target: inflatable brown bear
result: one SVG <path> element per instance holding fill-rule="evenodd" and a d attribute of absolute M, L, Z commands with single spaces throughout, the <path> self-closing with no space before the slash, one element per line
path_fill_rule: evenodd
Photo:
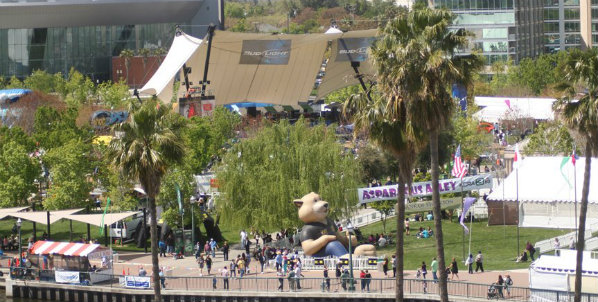
<path fill-rule="evenodd" d="M 299 208 L 298 213 L 299 217 L 304 223 L 300 236 L 301 245 L 305 255 L 318 257 L 335 256 L 340 257 L 348 254 L 348 248 L 349 242 L 346 233 L 339 232 L 336 226 L 332 220 L 328 218 L 329 206 L 327 202 L 322 200 L 318 194 L 312 192 L 295 201 L 294 199 L 294 204 Z M 356 255 L 361 255 L 374 256 L 376 252 L 374 245 L 362 245 L 356 246 L 357 240 L 354 235 L 351 239 L 354 248 L 352 252 Z"/>

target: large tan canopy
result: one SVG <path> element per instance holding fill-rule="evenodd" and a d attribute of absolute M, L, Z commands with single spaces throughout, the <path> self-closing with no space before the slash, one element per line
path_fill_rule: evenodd
<path fill-rule="evenodd" d="M 86 223 L 100 227 L 102 227 L 102 217 L 104 216 L 103 220 L 103 225 L 110 225 L 114 223 L 139 213 L 141 213 L 137 211 L 131 211 L 133 212 L 113 213 L 107 213 L 106 215 L 102 214 L 89 214 L 73 215 L 69 215 L 65 218 Z"/>
<path fill-rule="evenodd" d="M 0 219 L 2 219 L 8 216 L 11 216 L 11 214 L 22 211 L 23 210 L 28 208 L 30 207 L 15 207 L 11 208 L 4 208 L 0 209 Z"/>
<path fill-rule="evenodd" d="M 8 216 L 10 216 L 42 224 L 47 225 L 48 222 L 47 217 L 47 211 L 40 211 L 38 212 L 17 212 L 9 213 Z M 70 215 L 78 212 L 84 209 L 72 209 L 68 210 L 50 211 L 50 224 L 52 224 L 63 218 L 68 218 L 69 214 Z"/>
<path fill-rule="evenodd" d="M 334 91 L 351 85 L 360 84 L 352 65 L 352 62 L 358 62 L 359 66 L 358 68 L 359 72 L 363 76 L 366 83 L 370 80 L 373 80 L 375 76 L 375 70 L 372 63 L 371 58 L 369 58 L 369 47 L 377 33 L 377 30 L 373 29 L 372 30 L 352 31 L 344 33 L 339 37 L 333 40 L 331 55 L 326 67 L 326 71 L 318 90 L 318 99 L 321 98 Z"/>
<path fill-rule="evenodd" d="M 268 103 L 280 105 L 291 105 L 307 101 L 311 92 L 323 59 L 329 37 L 324 34 L 284 35 L 238 33 L 222 31 L 216 31 L 213 38 L 209 64 L 207 94 L 215 96 L 216 105 L 244 102 L 251 102 Z M 188 78 L 194 86 L 202 86 L 198 83 L 203 79 L 203 73 L 208 43 L 202 43 L 197 51 L 189 60 L 187 64 L 192 67 L 192 71 Z"/>

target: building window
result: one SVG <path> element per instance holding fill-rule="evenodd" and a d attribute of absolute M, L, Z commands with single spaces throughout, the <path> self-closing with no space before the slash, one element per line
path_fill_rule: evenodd
<path fill-rule="evenodd" d="M 544 9 L 544 20 L 554 20 L 558 21 L 559 19 L 559 13 L 558 8 L 546 8 L 548 9 Z"/>
<path fill-rule="evenodd" d="M 565 8 L 564 11 L 564 19 L 567 20 L 579 20 L 580 16 L 580 13 L 579 8 Z"/>
<path fill-rule="evenodd" d="M 578 22 L 565 22 L 564 26 L 565 28 L 565 32 L 580 32 L 580 23 Z"/>

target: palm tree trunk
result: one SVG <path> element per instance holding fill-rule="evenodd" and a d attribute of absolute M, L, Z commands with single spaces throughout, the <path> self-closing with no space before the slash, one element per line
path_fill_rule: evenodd
<path fill-rule="evenodd" d="M 586 227 L 586 220 L 588 201 L 591 166 L 592 146 L 591 138 L 587 137 L 585 155 L 585 164 L 584 177 L 581 202 L 577 243 L 577 259 L 575 277 L 575 283 L 574 285 L 575 289 L 574 302 L 580 302 L 581 300 L 582 273 L 583 255 L 585 244 L 584 240 Z"/>
<path fill-rule="evenodd" d="M 150 213 L 151 217 L 150 224 L 151 248 L 152 270 L 153 284 L 155 297 L 154 302 L 161 302 L 161 287 L 159 275 L 160 269 L 159 265 L 158 252 L 158 243 L 157 220 L 157 216 L 156 203 L 155 196 L 148 196 L 148 200 L 150 208 Z M 146 190 L 146 192 L 150 190 Z"/>
<path fill-rule="evenodd" d="M 399 175 L 398 185 L 397 214 L 397 221 L 396 219 L 397 227 L 396 252 L 397 261 L 396 270 L 396 279 L 395 302 L 403 302 L 404 277 L 403 273 L 404 267 L 404 251 L 403 247 L 404 243 L 405 203 L 405 182 L 404 178 L 400 172 Z"/>
<path fill-rule="evenodd" d="M 437 250 L 437 254 L 439 269 L 439 286 L 440 302 L 448 302 L 447 275 L 446 270 L 444 250 L 443 239 L 441 206 L 439 192 L 439 170 L 438 147 L 438 129 L 433 129 L 430 133 L 430 153 L 431 161 L 432 193 L 433 209 Z"/>

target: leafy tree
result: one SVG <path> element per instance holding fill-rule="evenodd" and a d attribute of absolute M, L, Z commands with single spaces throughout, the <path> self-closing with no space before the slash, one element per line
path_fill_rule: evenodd
<path fill-rule="evenodd" d="M 58 87 L 62 86 L 64 81 L 61 73 L 57 73 L 53 75 L 49 74 L 45 71 L 41 70 L 36 70 L 29 76 L 24 80 L 24 86 L 32 90 L 48 93 L 56 92 Z"/>
<path fill-rule="evenodd" d="M 228 2 L 225 6 L 225 16 L 229 18 L 242 18 L 246 17 L 244 15 L 245 7 L 242 3 L 236 2 Z"/>
<path fill-rule="evenodd" d="M 177 196 L 176 187 L 178 185 L 181 192 L 183 208 L 184 209 L 186 221 L 184 222 L 186 225 L 191 223 L 190 198 L 195 192 L 195 182 L 192 171 L 186 170 L 182 165 L 178 165 L 172 167 L 166 175 L 162 178 L 161 189 L 156 202 L 169 213 L 162 217 L 171 226 L 176 226 L 181 224 L 181 218 Z M 198 214 L 196 218 L 200 217 Z M 200 220 L 196 220 L 197 223 Z"/>
<path fill-rule="evenodd" d="M 383 37 L 376 45 L 380 47 L 372 52 L 377 60 L 379 83 L 389 91 L 394 98 L 387 107 L 405 116 L 404 120 L 411 125 L 406 129 L 424 129 L 429 135 L 430 156 L 431 156 L 432 193 L 436 243 L 440 277 L 439 284 L 441 301 L 448 302 L 447 278 L 445 261 L 438 179 L 439 175 L 439 164 L 438 141 L 440 131 L 447 127 L 455 107 L 451 96 L 450 85 L 456 83 L 469 87 L 474 73 L 483 65 L 483 61 L 476 55 L 461 56 L 456 54 L 454 50 L 465 48 L 468 42 L 469 33 L 462 29 L 455 31 L 448 29 L 455 15 L 446 10 L 425 9 L 412 10 L 407 16 L 401 16 L 389 22 L 381 32 Z M 397 113 L 390 115 L 396 117 Z"/>
<path fill-rule="evenodd" d="M 0 129 L 0 148 L 3 148 L 3 146 L 11 142 L 14 142 L 19 145 L 24 147 L 26 153 L 31 153 L 35 148 L 35 143 L 30 136 L 29 137 L 22 128 L 18 127 L 10 127 L 2 126 Z"/>
<path fill-rule="evenodd" d="M 78 112 L 76 108 L 71 108 L 61 111 L 51 107 L 42 106 L 38 108 L 35 114 L 33 137 L 40 147 L 45 149 L 49 149 L 65 145 L 69 141 L 73 139 L 79 140 L 91 141 L 92 134 L 77 127 L 76 120 Z"/>
<path fill-rule="evenodd" d="M 392 200 L 383 200 L 385 201 L 380 201 L 372 203 L 370 203 L 370 207 L 378 211 L 381 215 L 381 219 L 383 227 L 383 233 L 386 233 L 386 218 L 391 214 L 394 209 L 397 202 Z M 401 232 L 399 236 L 403 236 Z M 404 219 L 400 221 L 404 221 Z"/>
<path fill-rule="evenodd" d="M 93 170 L 90 159 L 91 143 L 87 143 L 73 139 L 60 146 L 50 149 L 43 159 L 44 163 L 49 167 L 51 184 L 48 191 L 48 196 L 43 203 L 45 209 L 52 210 L 76 208 L 81 207 L 85 207 L 89 205 L 89 193 L 92 189 L 92 183 L 87 179 Z"/>
<path fill-rule="evenodd" d="M 78 107 L 83 104 L 87 103 L 89 98 L 93 97 L 95 93 L 95 85 L 90 79 L 74 69 L 75 68 L 71 68 L 68 75 L 67 80 L 57 83 L 56 87 L 57 91 L 62 95 L 63 100 L 68 106 L 73 107 Z"/>
<path fill-rule="evenodd" d="M 529 136 L 529 143 L 525 146 L 524 153 L 527 155 L 540 155 L 553 156 L 566 154 L 570 154 L 574 144 L 574 141 L 566 127 L 559 121 L 542 123 L 536 128 L 534 133 Z"/>
<path fill-rule="evenodd" d="M 350 85 L 352 86 L 345 87 L 332 92 L 325 97 L 325 102 L 328 104 L 335 102 L 338 103 L 343 103 L 349 99 L 351 97 L 361 92 L 361 87 L 358 85 Z"/>
<path fill-rule="evenodd" d="M 2 144 L 0 148 L 0 207 L 13 207 L 19 205 L 27 205 L 27 198 L 37 190 L 34 181 L 39 175 L 40 171 L 39 163 L 33 158 L 29 156 L 26 146 L 22 145 L 15 141 L 10 141 Z"/>
<path fill-rule="evenodd" d="M 125 63 L 126 75 L 126 83 L 129 83 L 129 72 L 131 61 L 131 57 L 132 59 L 135 55 L 134 51 L 130 49 L 123 49 L 119 55 L 119 57 L 123 58 Z"/>
<path fill-rule="evenodd" d="M 180 162 L 184 157 L 185 149 L 179 133 L 184 126 L 179 117 L 166 106 L 158 106 L 156 101 L 152 100 L 144 102 L 140 108 L 132 113 L 127 122 L 117 125 L 116 130 L 124 133 L 121 137 L 113 139 L 109 147 L 109 154 L 113 164 L 122 174 L 127 176 L 131 179 L 139 181 L 147 195 L 151 219 L 150 227 L 153 275 L 159 276 L 158 243 L 156 199 L 160 192 L 161 183 L 163 178 L 173 164 Z M 160 278 L 154 278 L 153 282 L 155 301 L 161 302 Z"/>
<path fill-rule="evenodd" d="M 475 160 L 487 150 L 492 143 L 493 137 L 485 132 L 480 130 L 478 126 L 480 122 L 472 118 L 469 112 L 457 112 L 453 120 L 452 130 L 451 133 L 454 140 L 455 146 L 451 149 L 453 153 L 457 146 L 455 145 L 461 145 L 461 157 L 469 161 Z M 443 165 L 442 161 L 440 164 Z"/>
<path fill-rule="evenodd" d="M 249 26 L 245 18 L 241 18 L 241 19 L 237 21 L 237 23 L 233 25 L 230 29 L 230 31 L 237 32 L 246 32 L 249 30 Z"/>
<path fill-rule="evenodd" d="M 100 84 L 97 88 L 97 94 L 100 101 L 107 106 L 113 108 L 119 108 L 123 106 L 124 101 L 130 97 L 129 90 L 128 86 L 124 82 L 120 82 L 112 83 L 111 81 L 107 81 Z"/>
<path fill-rule="evenodd" d="M 261 229 L 275 229 L 301 226 L 296 210 L 291 201 L 310 192 L 317 192 L 330 203 L 332 219 L 341 216 L 342 208 L 355 205 L 357 201 L 354 189 L 358 186 L 360 174 L 359 167 L 350 154 L 343 154 L 342 146 L 337 142 L 334 129 L 320 125 L 311 127 L 302 118 L 293 125 L 286 121 L 267 126 L 250 138 L 234 145 L 224 156 L 222 161 L 216 170 L 221 194 L 218 199 L 217 205 L 221 223 L 231 228 L 250 227 Z"/>
<path fill-rule="evenodd" d="M 598 108 L 598 49 L 594 48 L 585 51 L 577 50 L 572 50 L 564 65 L 564 82 L 556 88 L 564 93 L 563 97 L 555 103 L 555 108 L 564 124 L 584 136 L 585 140 L 585 167 L 581 201 L 577 246 L 577 259 L 575 277 L 575 289 L 574 302 L 581 302 L 581 289 L 583 256 L 585 243 L 586 221 L 590 180 L 592 156 L 598 154 L 598 112 L 595 108 Z"/>
<path fill-rule="evenodd" d="M 7 89 L 15 88 L 16 89 L 25 87 L 24 83 L 15 76 L 13 75 L 5 86 L 6 90 Z"/>
<path fill-rule="evenodd" d="M 389 169 L 389 160 L 386 156 L 385 157 L 386 153 L 375 146 L 368 144 L 358 149 L 357 159 L 361 166 L 363 172 L 361 180 L 366 183 L 371 181 L 373 179 L 379 180 L 393 173 Z"/>

